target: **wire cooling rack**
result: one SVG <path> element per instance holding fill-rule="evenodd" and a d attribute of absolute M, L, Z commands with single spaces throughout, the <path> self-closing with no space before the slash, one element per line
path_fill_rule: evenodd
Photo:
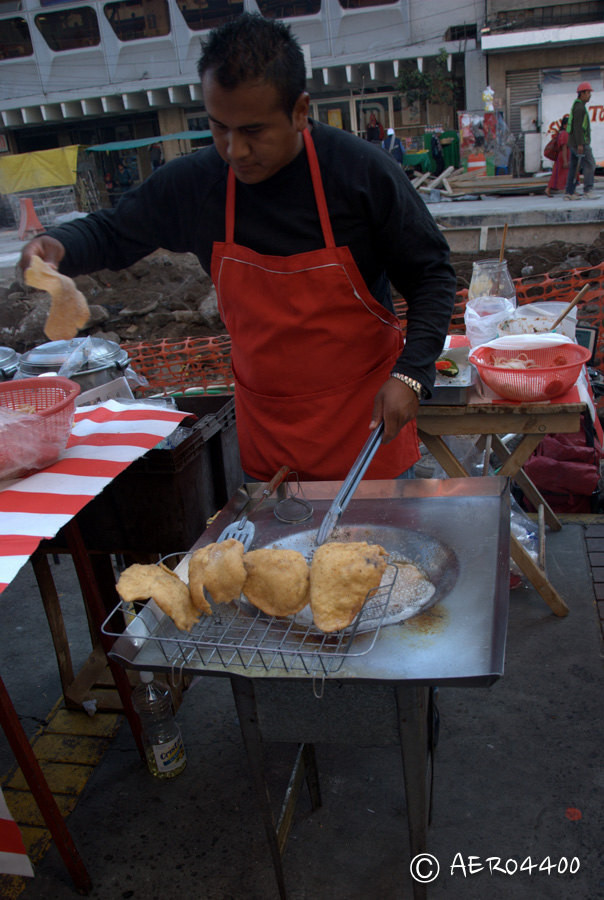
<path fill-rule="evenodd" d="M 338 633 L 326 634 L 315 627 L 307 609 L 291 617 L 272 617 L 254 609 L 245 601 L 216 605 L 208 598 L 214 615 L 204 617 L 188 632 L 179 631 L 170 618 L 161 611 L 154 601 L 131 604 L 120 603 L 103 624 L 103 633 L 121 640 L 113 647 L 112 655 L 137 663 L 130 651 L 154 650 L 152 664 L 183 670 L 210 666 L 214 667 L 273 670 L 326 676 L 339 670 L 346 656 L 361 656 L 371 651 L 386 616 L 396 575 L 395 566 L 388 566 L 381 585 L 368 600 L 352 624 Z M 116 613 L 121 613 L 126 626 L 123 632 L 115 630 Z M 124 656 L 124 640 L 128 642 L 128 657 Z M 359 635 L 366 635 L 365 639 L 352 646 Z"/>

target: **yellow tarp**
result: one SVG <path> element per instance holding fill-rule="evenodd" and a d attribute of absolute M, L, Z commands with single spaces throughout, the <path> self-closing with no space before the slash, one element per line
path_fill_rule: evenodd
<path fill-rule="evenodd" d="M 0 157 L 0 193 L 7 194 L 38 188 L 73 185 L 76 181 L 77 174 L 78 144 L 54 149 Z"/>

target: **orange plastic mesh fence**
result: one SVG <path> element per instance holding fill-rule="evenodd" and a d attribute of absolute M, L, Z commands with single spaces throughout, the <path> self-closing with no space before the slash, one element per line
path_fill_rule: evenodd
<path fill-rule="evenodd" d="M 124 348 L 128 351 L 133 369 L 148 380 L 149 385 L 136 390 L 137 395 L 180 392 L 191 388 L 212 389 L 222 388 L 225 392 L 233 392 L 233 377 L 230 358 L 231 342 L 228 335 L 212 337 L 187 338 L 180 340 L 164 340 L 123 344 Z M 604 262 L 594 267 L 568 270 L 559 276 L 541 275 L 514 279 L 518 304 L 547 300 L 570 301 L 587 282 L 590 286 L 579 305 L 578 322 L 600 328 L 593 364 L 600 368 L 604 363 Z M 468 291 L 458 291 L 449 331 L 453 333 L 465 333 L 464 314 Z M 405 329 L 406 305 L 404 298 L 394 301 L 395 312 L 400 317 Z"/>
<path fill-rule="evenodd" d="M 231 344 L 230 338 L 226 335 L 213 337 L 186 338 L 181 340 L 161 340 L 150 342 L 128 343 L 123 345 L 130 355 L 130 363 L 135 372 L 147 379 L 148 385 L 136 389 L 137 395 L 142 396 L 158 393 L 172 393 L 194 388 L 209 390 L 222 389 L 224 393 L 233 392 L 233 377 L 230 360 Z"/>
<path fill-rule="evenodd" d="M 594 267 L 567 270 L 561 275 L 553 276 L 545 274 L 514 279 L 518 305 L 541 301 L 565 301 L 570 302 L 585 284 L 589 282 L 589 288 L 579 304 L 577 320 L 582 324 L 599 327 L 598 340 L 594 356 L 594 366 L 601 367 L 604 363 L 604 262 Z M 458 292 L 449 330 L 453 333 L 465 333 L 464 312 L 468 297 L 467 289 Z M 403 320 L 403 328 L 405 327 L 406 305 L 405 301 L 401 299 L 394 302 L 395 313 Z"/>

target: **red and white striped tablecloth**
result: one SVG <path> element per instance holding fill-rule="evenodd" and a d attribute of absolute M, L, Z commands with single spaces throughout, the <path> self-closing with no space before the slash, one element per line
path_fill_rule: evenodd
<path fill-rule="evenodd" d="M 77 409 L 71 434 L 65 451 L 55 464 L 26 478 L 4 483 L 0 495 L 0 594 L 7 587 L 43 539 L 52 537 L 114 478 L 136 459 L 154 447 L 174 430 L 187 413 L 143 402 L 123 404 L 114 399 L 101 404 Z"/>
<path fill-rule="evenodd" d="M 14 822 L 6 803 L 0 787 L 0 873 L 19 876 L 33 876 L 34 872 L 26 851 L 18 825 Z"/>

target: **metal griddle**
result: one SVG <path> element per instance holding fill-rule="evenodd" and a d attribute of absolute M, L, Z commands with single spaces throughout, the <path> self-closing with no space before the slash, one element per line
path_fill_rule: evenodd
<path fill-rule="evenodd" d="M 509 492 L 507 478 L 428 479 L 361 482 L 332 539 L 375 541 L 421 567 L 437 586 L 436 603 L 425 613 L 397 624 L 384 625 L 366 633 L 353 632 L 338 652 L 338 667 L 291 666 L 247 668 L 236 655 L 216 654 L 209 660 L 198 652 L 186 652 L 170 660 L 155 633 L 171 625 L 170 620 L 158 611 L 147 621 L 148 611 L 137 616 L 115 642 L 111 655 L 137 669 L 171 670 L 284 678 L 336 673 L 338 678 L 347 679 L 412 681 L 443 684 L 490 684 L 503 673 L 509 592 Z M 313 504 L 314 514 L 307 522 L 292 526 L 280 521 L 272 514 L 276 499 L 269 501 L 255 519 L 256 531 L 253 547 L 290 546 L 306 554 L 321 522 L 341 484 L 337 482 L 304 483 L 304 496 Z M 248 499 L 254 484 L 240 488 L 194 547 L 213 542 Z"/>

